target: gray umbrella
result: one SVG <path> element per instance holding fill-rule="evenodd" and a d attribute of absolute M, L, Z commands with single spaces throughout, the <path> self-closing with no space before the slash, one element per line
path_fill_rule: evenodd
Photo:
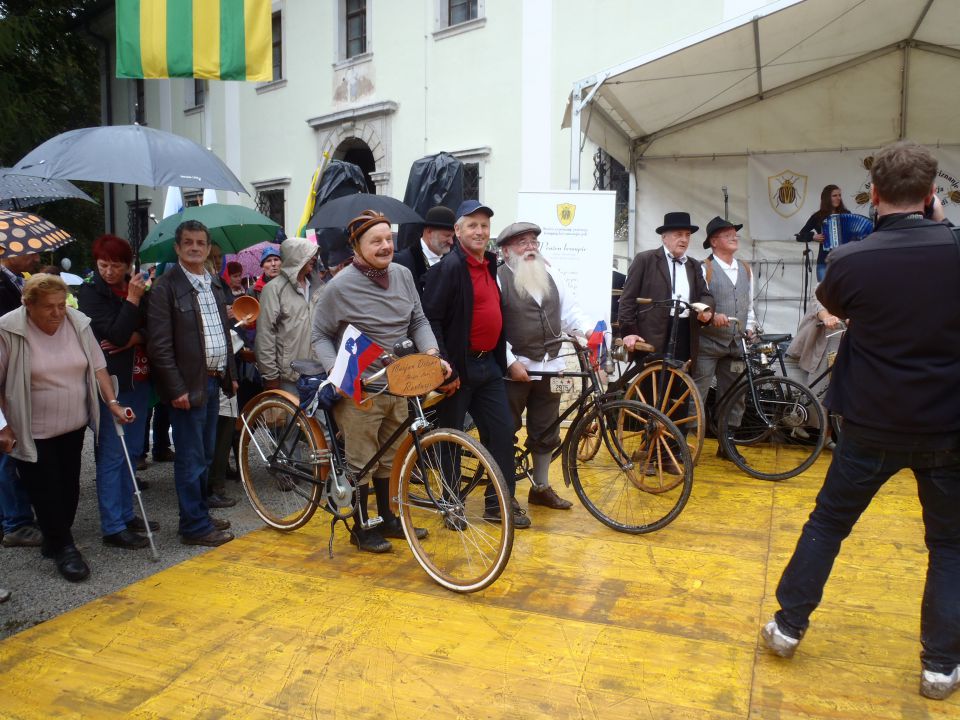
<path fill-rule="evenodd" d="M 91 197 L 67 180 L 46 179 L 25 175 L 12 174 L 8 168 L 0 168 L 0 209 L 7 210 L 17 210 L 57 200 L 75 198 L 95 202 Z"/>
<path fill-rule="evenodd" d="M 122 183 L 155 187 L 168 186 L 219 189 L 249 194 L 229 168 L 212 152 L 182 136 L 138 125 L 84 128 L 63 133 L 38 146 L 15 165 L 13 171 L 37 177 Z"/>

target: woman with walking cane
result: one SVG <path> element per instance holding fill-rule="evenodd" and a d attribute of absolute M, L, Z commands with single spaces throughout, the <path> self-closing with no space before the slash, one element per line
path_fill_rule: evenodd
<path fill-rule="evenodd" d="M 135 413 L 117 401 L 102 351 L 91 329 L 89 317 L 66 306 L 67 286 L 59 277 L 38 273 L 24 283 L 21 307 L 0 318 L 0 406 L 17 440 L 10 454 L 16 460 L 19 476 L 33 504 L 43 536 L 42 555 L 54 559 L 60 574 L 75 583 L 89 577 L 89 568 L 74 543 L 71 529 L 78 506 L 82 448 L 87 425 L 98 434 L 101 407 L 97 397 L 98 390 L 111 416 L 124 425 L 136 421 Z"/>

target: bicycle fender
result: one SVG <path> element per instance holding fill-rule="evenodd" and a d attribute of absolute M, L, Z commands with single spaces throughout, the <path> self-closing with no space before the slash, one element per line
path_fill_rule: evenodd
<path fill-rule="evenodd" d="M 399 513 L 399 504 L 398 500 L 400 476 L 402 469 L 403 462 L 413 446 L 413 435 L 408 433 L 401 442 L 394 456 L 389 483 L 390 509 L 395 515 Z"/>

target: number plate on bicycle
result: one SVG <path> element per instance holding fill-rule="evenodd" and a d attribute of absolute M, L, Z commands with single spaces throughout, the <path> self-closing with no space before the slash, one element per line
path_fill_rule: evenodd
<path fill-rule="evenodd" d="M 574 378 L 562 377 L 550 377 L 550 392 L 556 394 L 569 393 L 574 391 Z"/>

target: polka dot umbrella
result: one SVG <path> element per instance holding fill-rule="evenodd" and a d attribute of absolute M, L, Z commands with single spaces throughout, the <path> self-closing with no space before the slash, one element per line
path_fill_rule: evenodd
<path fill-rule="evenodd" d="M 0 210 L 0 259 L 32 253 L 47 252 L 74 241 L 75 238 L 46 220 L 34 214 Z"/>

